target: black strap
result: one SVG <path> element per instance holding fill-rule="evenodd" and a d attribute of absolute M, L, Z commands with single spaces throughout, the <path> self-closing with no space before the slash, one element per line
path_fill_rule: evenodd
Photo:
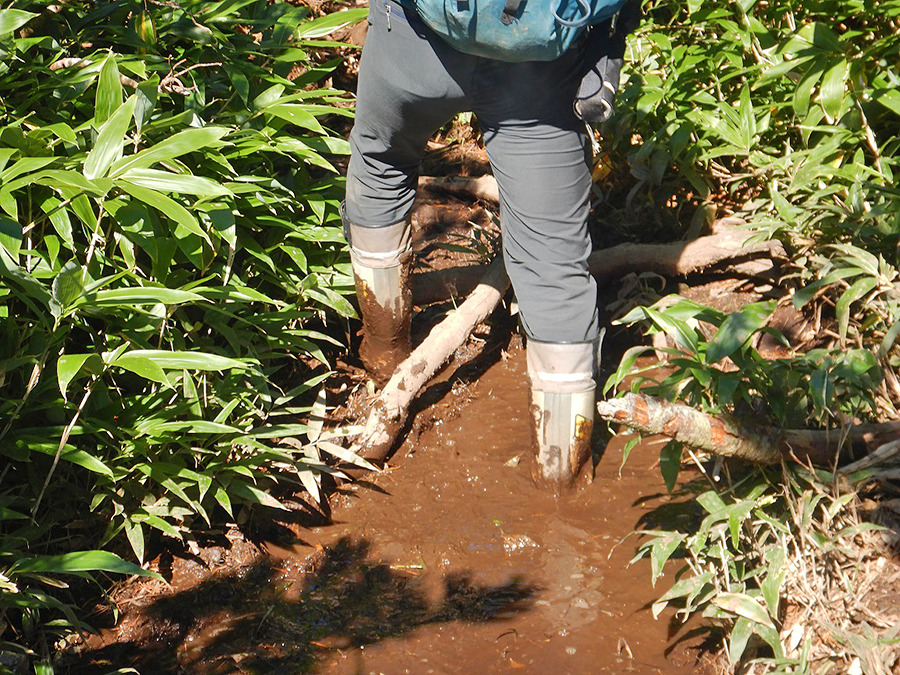
<path fill-rule="evenodd" d="M 522 4 L 523 0 L 506 0 L 505 6 L 501 14 L 501 22 L 505 25 L 509 25 L 516 19 L 519 12 L 520 5 Z"/>

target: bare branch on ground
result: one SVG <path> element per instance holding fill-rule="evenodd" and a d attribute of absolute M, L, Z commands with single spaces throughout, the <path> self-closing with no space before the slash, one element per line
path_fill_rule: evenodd
<path fill-rule="evenodd" d="M 726 457 L 734 457 L 761 464 L 777 463 L 784 459 L 832 469 L 840 457 L 861 457 L 897 436 L 900 431 L 900 421 L 877 424 L 860 424 L 832 430 L 781 429 L 725 415 L 711 415 L 682 404 L 674 403 L 644 395 L 630 393 L 621 398 L 598 402 L 598 415 L 605 420 L 619 423 L 643 433 L 666 436 L 691 448 Z"/>

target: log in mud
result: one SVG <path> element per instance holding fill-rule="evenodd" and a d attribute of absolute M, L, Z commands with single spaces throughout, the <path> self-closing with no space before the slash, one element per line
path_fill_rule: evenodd
<path fill-rule="evenodd" d="M 774 464 L 784 460 L 833 469 L 839 461 L 863 457 L 894 441 L 900 431 L 900 422 L 847 425 L 830 430 L 788 429 L 777 428 L 752 420 L 741 420 L 729 415 L 711 415 L 685 405 L 671 402 L 646 395 L 627 393 L 622 398 L 598 402 L 597 407 L 599 416 L 606 421 L 617 423 L 646 434 L 663 435 L 693 449 L 726 457 L 741 459 L 760 464 Z"/>

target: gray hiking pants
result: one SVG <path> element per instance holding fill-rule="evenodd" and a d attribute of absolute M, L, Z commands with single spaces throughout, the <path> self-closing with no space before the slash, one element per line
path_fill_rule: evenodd
<path fill-rule="evenodd" d="M 376 228 L 397 224 L 408 216 L 414 200 L 421 158 L 430 135 L 461 111 L 473 111 L 477 117 L 499 189 L 504 261 L 518 300 L 522 323 L 529 338 L 550 343 L 580 343 L 594 341 L 598 334 L 595 282 L 588 271 L 587 260 L 591 248 L 587 225 L 591 182 L 589 145 L 584 125 L 573 113 L 573 103 L 579 80 L 579 54 L 576 48 L 553 62 L 508 63 L 459 53 L 430 31 L 413 12 L 406 12 L 391 0 L 371 0 L 368 32 L 361 61 L 356 120 L 350 139 L 352 150 L 346 186 L 346 218 L 357 227 Z"/>

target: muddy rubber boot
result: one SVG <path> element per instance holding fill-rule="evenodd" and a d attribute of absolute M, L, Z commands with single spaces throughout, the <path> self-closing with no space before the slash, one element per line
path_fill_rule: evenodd
<path fill-rule="evenodd" d="M 540 342 L 528 339 L 526 351 L 527 367 L 531 385 L 531 409 L 536 451 L 532 474 L 536 484 L 558 489 L 571 487 L 588 466 L 591 458 L 591 436 L 594 422 L 596 385 L 594 378 L 597 349 L 597 342 L 563 344 Z"/>
<path fill-rule="evenodd" d="M 397 366 L 411 353 L 410 331 L 412 310 L 411 293 L 408 279 L 411 262 L 410 225 L 408 220 L 387 227 L 369 228 L 344 221 L 349 242 L 357 296 L 363 327 L 363 336 L 359 354 L 364 366 L 378 387 L 383 387 L 390 378 Z"/>

